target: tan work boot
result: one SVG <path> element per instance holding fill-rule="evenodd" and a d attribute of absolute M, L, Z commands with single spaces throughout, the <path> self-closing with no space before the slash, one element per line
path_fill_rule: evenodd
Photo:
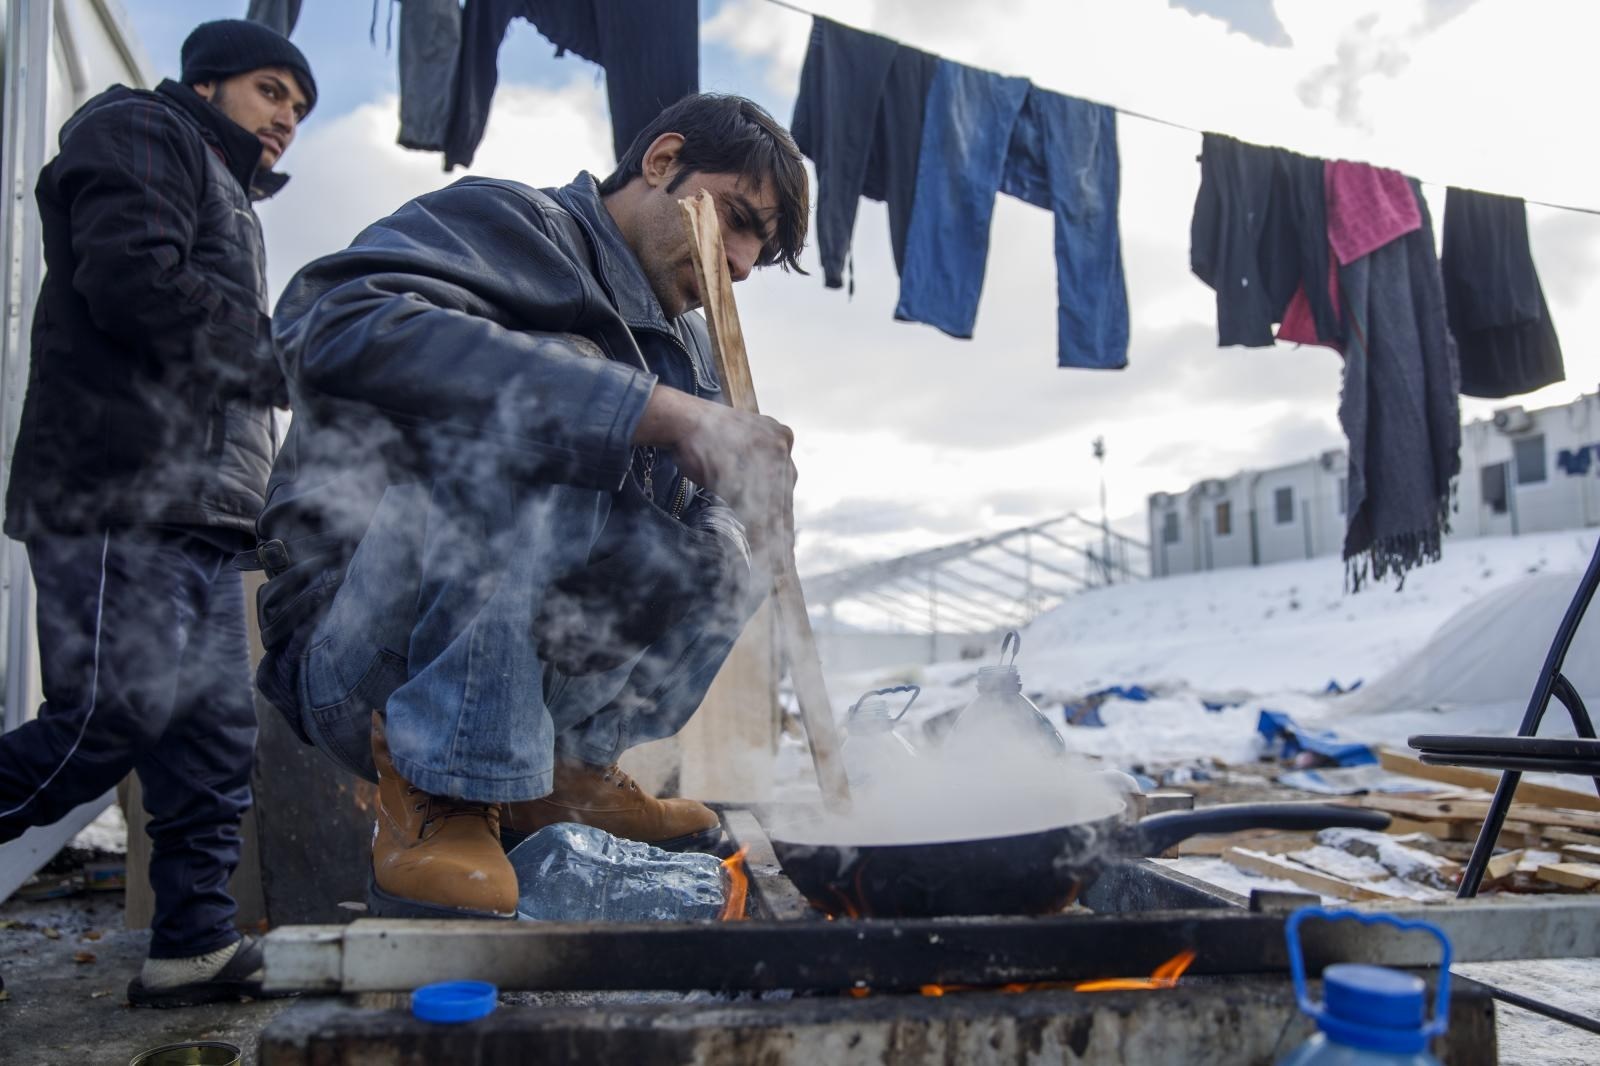
<path fill-rule="evenodd" d="M 617 766 L 601 767 L 558 758 L 554 772 L 553 792 L 540 799 L 508 804 L 503 808 L 501 838 L 508 848 L 550 824 L 574 822 L 597 827 L 618 837 L 643 842 L 671 851 L 711 851 L 721 842 L 722 830 L 719 815 L 701 803 L 685 799 L 658 799 L 643 790 Z"/>
<path fill-rule="evenodd" d="M 372 875 L 368 897 L 369 914 L 378 917 L 515 919 L 519 889 L 516 875 L 499 842 L 499 805 L 431 795 L 409 784 L 398 773 L 390 757 L 381 716 L 373 714 L 372 750 L 379 778 L 377 820 L 372 849 Z"/>

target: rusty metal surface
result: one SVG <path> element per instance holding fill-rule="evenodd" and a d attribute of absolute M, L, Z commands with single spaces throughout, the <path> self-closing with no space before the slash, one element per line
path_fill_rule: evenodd
<path fill-rule="evenodd" d="M 309 1001 L 284 1012 L 262 1033 L 261 1066 L 402 1066 L 446 1062 L 468 1066 L 537 1062 L 545 1066 L 578 1066 L 600 1062 L 718 1066 L 757 1062 L 764 1066 L 976 1064 L 1071 1063 L 1086 1066 L 1118 1064 L 1212 1066 L 1274 1063 L 1311 1032 L 1284 979 L 1235 978 L 1158 992 L 1080 993 L 1041 991 L 1018 995 L 978 992 L 942 996 L 822 997 L 784 1001 L 713 1003 L 686 1001 L 543 1007 L 503 1007 L 488 1019 L 462 1026 L 431 1026 L 402 1011 L 361 1010 L 335 1001 Z M 1493 1004 L 1484 990 L 1464 981 L 1453 998 L 1450 1032 L 1435 1053 L 1454 1066 L 1488 1066 L 1496 1061 Z"/>

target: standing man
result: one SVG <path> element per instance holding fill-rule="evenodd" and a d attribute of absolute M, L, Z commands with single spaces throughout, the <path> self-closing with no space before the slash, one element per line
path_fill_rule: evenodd
<path fill-rule="evenodd" d="M 794 265 L 805 240 L 809 193 L 801 156 L 787 132 L 750 100 L 709 94 L 684 97 L 642 131 L 603 183 L 583 172 L 567 186 L 540 190 L 510 181 L 470 178 L 412 201 L 296 275 L 277 306 L 276 326 L 296 415 L 273 475 L 257 556 L 271 578 L 259 598 L 266 654 L 257 682 L 303 737 L 342 765 L 379 783 L 370 912 L 386 916 L 514 918 L 519 885 L 501 846 L 553 823 L 576 821 L 671 849 L 709 847 L 721 837 L 718 816 L 699 802 L 650 797 L 615 766 L 626 748 L 677 731 L 691 715 L 765 590 L 770 515 L 787 515 L 794 489 L 790 431 L 774 420 L 727 407 L 713 364 L 679 200 L 709 189 L 716 198 L 730 273 L 737 282 L 762 265 Z"/>
<path fill-rule="evenodd" d="M 241 579 L 230 560 L 251 538 L 276 446 L 272 408 L 287 402 L 270 335 L 262 236 L 251 202 L 275 192 L 287 179 L 273 171 L 317 97 L 305 56 L 280 34 L 246 21 L 203 23 L 182 44 L 182 82 L 164 81 L 154 93 L 116 86 L 90 101 L 63 127 L 59 153 L 41 172 L 37 188 L 47 267 L 33 326 L 30 376 L 6 499 L 5 533 L 26 543 L 36 589 L 43 704 L 36 719 L 0 737 L 0 843 L 55 820 L 138 771 L 148 814 L 155 909 L 149 958 L 127 992 L 133 1005 L 177 1006 L 259 993 L 260 947 L 236 931 L 228 881 L 239 859 L 239 820 L 248 807 L 256 726 L 250 687 Z"/>

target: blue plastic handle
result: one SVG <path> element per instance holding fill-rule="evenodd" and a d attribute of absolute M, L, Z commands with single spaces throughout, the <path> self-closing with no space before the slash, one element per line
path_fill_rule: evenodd
<path fill-rule="evenodd" d="M 920 686 L 912 683 L 898 686 L 868 691 L 861 696 L 847 711 L 847 721 L 855 716 L 862 702 L 872 696 L 887 695 L 905 692 L 912 692 L 911 698 L 900 711 L 890 721 L 898 722 L 909 710 L 919 696 L 921 691 Z"/>
<path fill-rule="evenodd" d="M 1313 1018 L 1322 1018 L 1325 1006 L 1312 1000 L 1307 987 L 1304 962 L 1299 933 L 1300 925 L 1310 917 L 1328 921 L 1353 920 L 1364 925 L 1388 925 L 1401 930 L 1424 931 L 1435 937 L 1441 945 L 1440 973 L 1435 998 L 1433 1020 L 1421 1030 L 1430 1039 L 1445 1032 L 1448 1024 L 1450 969 L 1453 953 L 1449 939 L 1441 929 L 1429 922 L 1398 919 L 1389 915 L 1327 910 L 1319 907 L 1304 907 L 1293 912 L 1286 923 L 1285 930 L 1291 973 L 1297 1000 L 1301 1010 Z"/>

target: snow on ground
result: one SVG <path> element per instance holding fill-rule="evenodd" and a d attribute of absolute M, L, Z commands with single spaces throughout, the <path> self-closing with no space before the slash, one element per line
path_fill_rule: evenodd
<path fill-rule="evenodd" d="M 1071 747 L 1119 763 L 1171 763 L 1205 757 L 1245 763 L 1257 755 L 1257 715 L 1263 707 L 1287 712 L 1303 724 L 1334 729 L 1350 739 L 1401 746 L 1414 733 L 1513 733 L 1557 624 L 1595 547 L 1595 530 L 1448 541 L 1441 561 L 1413 571 L 1398 591 L 1392 581 L 1348 594 L 1342 564 L 1332 557 L 1254 568 L 1235 568 L 1092 590 L 1037 618 L 1023 633 L 1019 664 L 1027 693 L 1058 722 L 1063 704 L 1105 687 L 1140 685 L 1156 693 L 1150 702 L 1108 701 L 1099 710 L 1107 727 L 1070 730 Z M 976 670 L 986 662 L 966 661 L 850 675 L 831 686 L 844 705 L 866 688 L 912 680 L 925 689 L 907 721 L 926 723 L 971 701 Z M 1600 621 L 1581 628 L 1567 668 L 1580 691 L 1600 691 Z M 1572 735 L 1563 712 L 1556 706 L 1542 734 Z M 1325 696 L 1330 681 L 1363 689 L 1347 696 Z M 1237 704 L 1218 713 L 1205 710 L 1203 700 Z"/>

